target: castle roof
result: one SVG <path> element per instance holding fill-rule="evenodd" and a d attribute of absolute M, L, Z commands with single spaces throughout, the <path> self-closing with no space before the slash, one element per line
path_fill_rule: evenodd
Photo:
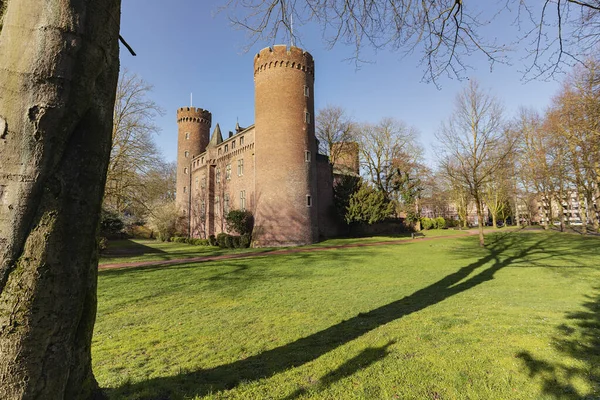
<path fill-rule="evenodd" d="M 213 147 L 218 145 L 223 142 L 223 138 L 221 132 L 219 124 L 217 122 L 217 124 L 210 140 L 208 147 Z"/>

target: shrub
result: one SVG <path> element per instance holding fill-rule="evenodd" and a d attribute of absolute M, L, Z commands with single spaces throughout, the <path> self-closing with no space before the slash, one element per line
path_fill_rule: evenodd
<path fill-rule="evenodd" d="M 240 247 L 242 248 L 246 248 L 250 247 L 251 242 L 251 238 L 249 234 L 245 234 L 240 236 Z"/>
<path fill-rule="evenodd" d="M 446 227 L 446 220 L 442 217 L 436 217 L 435 220 L 436 229 L 445 229 Z"/>
<path fill-rule="evenodd" d="M 251 234 L 252 230 L 253 230 L 254 220 L 252 213 L 249 211 L 235 210 L 231 210 L 226 216 L 227 231 L 235 232 L 241 235 L 247 234 Z"/>
<path fill-rule="evenodd" d="M 99 237 L 98 240 L 98 248 L 101 253 L 107 249 L 108 241 L 106 237 Z"/>
<path fill-rule="evenodd" d="M 157 238 L 162 241 L 166 241 L 174 235 L 176 231 L 176 225 L 179 218 L 178 209 L 175 202 L 168 202 L 159 205 L 153 208 L 149 221 L 149 224 L 152 229 L 158 232 Z"/>
<path fill-rule="evenodd" d="M 218 246 L 218 243 L 216 239 L 215 235 L 210 235 L 208 239 L 210 245 L 213 246 Z"/>
<path fill-rule="evenodd" d="M 188 243 L 188 239 L 187 237 L 175 236 L 171 238 L 170 241 L 176 243 Z"/>
<path fill-rule="evenodd" d="M 234 245 L 233 236 L 229 235 L 226 235 L 225 238 L 225 247 L 228 248 L 234 248 Z"/>
<path fill-rule="evenodd" d="M 219 247 L 224 248 L 226 248 L 226 243 L 225 241 L 228 234 L 224 233 L 220 233 L 216 236 L 216 240 L 217 242 Z"/>
<path fill-rule="evenodd" d="M 101 216 L 100 226 L 100 230 L 101 234 L 107 236 L 111 236 L 116 234 L 121 233 L 124 227 L 124 223 L 120 216 L 115 212 L 110 210 L 102 209 Z"/>
<path fill-rule="evenodd" d="M 421 218 L 421 228 L 424 230 L 428 230 L 432 228 L 434 223 L 434 220 L 430 218 L 426 217 L 422 217 L 424 218 Z"/>

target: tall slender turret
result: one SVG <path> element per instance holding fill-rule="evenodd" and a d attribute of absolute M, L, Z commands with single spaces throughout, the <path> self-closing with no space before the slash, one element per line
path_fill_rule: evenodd
<path fill-rule="evenodd" d="M 193 107 L 184 107 L 177 110 L 178 136 L 177 174 L 176 201 L 182 212 L 187 212 L 190 189 L 191 165 L 192 158 L 204 152 L 209 141 L 212 115 L 209 111 Z"/>
<path fill-rule="evenodd" d="M 318 240 L 318 221 L 316 187 L 316 145 L 314 125 L 314 61 L 311 55 L 299 48 L 279 45 L 261 50 L 254 58 L 255 102 L 255 169 L 256 173 L 255 212 L 255 229 L 253 238 L 258 246 L 278 246 L 308 244 Z"/>

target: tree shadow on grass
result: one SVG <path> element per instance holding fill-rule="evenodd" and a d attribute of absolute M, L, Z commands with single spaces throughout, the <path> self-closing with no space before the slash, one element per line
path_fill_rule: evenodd
<path fill-rule="evenodd" d="M 109 241 L 108 248 L 102 252 L 101 256 L 104 258 L 126 258 L 150 254 L 165 254 L 165 252 L 159 249 L 142 244 L 126 238 L 125 240 Z"/>
<path fill-rule="evenodd" d="M 597 293 L 592 296 L 585 296 L 588 300 L 583 304 L 584 310 L 580 311 L 567 313 L 566 317 L 570 323 L 559 325 L 553 341 L 553 346 L 560 354 L 576 361 L 577 362 L 551 362 L 536 358 L 529 351 L 523 351 L 517 355 L 528 369 L 530 377 L 540 377 L 542 382 L 542 392 L 550 397 L 560 399 L 600 399 L 600 288 L 596 288 Z M 587 386 L 589 390 L 583 389 L 582 383 Z"/>
<path fill-rule="evenodd" d="M 112 397 L 131 398 L 137 393 L 150 391 L 156 394 L 156 399 L 177 399 L 217 392 L 234 388 L 243 382 L 253 381 L 269 377 L 292 368 L 302 366 L 343 345 L 381 326 L 439 303 L 452 296 L 459 294 L 493 279 L 496 272 L 513 264 L 518 264 L 523 259 L 527 258 L 528 262 L 543 265 L 543 261 L 560 255 L 553 254 L 549 236 L 540 236 L 526 244 L 518 235 L 506 233 L 495 235 L 483 251 L 484 256 L 438 281 L 403 298 L 354 317 L 295 341 L 231 363 L 169 377 L 160 377 L 110 390 L 108 394 Z M 347 371 L 357 370 L 351 366 L 385 357 L 385 353 L 375 351 L 372 355 L 370 351 L 349 362 Z M 302 395 L 299 391 L 295 396 Z"/>
<path fill-rule="evenodd" d="M 379 347 L 369 347 L 363 350 L 357 355 L 347 361 L 339 367 L 317 380 L 308 382 L 308 385 L 300 388 L 288 396 L 283 400 L 294 400 L 306 394 L 310 391 L 322 391 L 338 381 L 351 376 L 355 373 L 368 367 L 378 361 L 386 357 L 389 353 L 388 347 L 395 343 L 391 341 L 384 345 Z"/>

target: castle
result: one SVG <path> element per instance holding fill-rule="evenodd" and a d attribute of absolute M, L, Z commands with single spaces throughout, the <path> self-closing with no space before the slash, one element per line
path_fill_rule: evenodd
<path fill-rule="evenodd" d="M 236 125 L 235 131 L 224 136 L 218 124 L 210 135 L 212 116 L 209 111 L 192 107 L 180 108 L 177 112 L 178 135 L 176 202 L 186 217 L 190 234 L 195 237 L 204 237 L 226 231 L 225 215 L 234 208 L 253 212 L 255 222 L 252 236 L 254 246 L 287 246 L 308 244 L 336 234 L 337 229 L 333 214 L 333 171 L 327 156 L 318 153 L 318 143 L 315 136 L 314 114 L 314 59 L 309 53 L 299 48 L 278 45 L 261 50 L 254 58 L 255 105 L 255 124 L 245 128 Z M 358 174 L 358 153 L 342 158 L 349 168 Z"/>

